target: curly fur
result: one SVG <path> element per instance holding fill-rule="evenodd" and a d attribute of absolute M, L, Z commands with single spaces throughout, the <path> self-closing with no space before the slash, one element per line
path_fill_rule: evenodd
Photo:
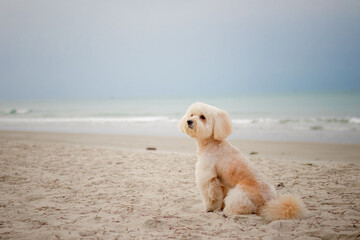
<path fill-rule="evenodd" d="M 231 134 L 232 130 L 231 121 L 228 115 L 224 110 L 202 103 L 194 103 L 188 109 L 186 113 L 179 122 L 179 129 L 197 141 L 197 154 L 198 160 L 196 164 L 196 175 L 197 185 L 200 191 L 205 207 L 205 211 L 218 211 L 223 210 L 225 215 L 246 214 L 256 213 L 262 215 L 265 219 L 270 221 L 279 219 L 300 218 L 304 216 L 305 210 L 304 204 L 299 197 L 294 196 L 287 194 L 277 198 L 274 188 L 265 181 L 255 169 L 250 162 L 238 149 L 233 146 L 225 139 Z"/>

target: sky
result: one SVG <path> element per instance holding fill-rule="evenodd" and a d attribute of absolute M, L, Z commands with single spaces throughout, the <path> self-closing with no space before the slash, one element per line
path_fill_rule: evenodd
<path fill-rule="evenodd" d="M 71 1 L 9 0 L 0 0 L 0 99 L 69 99 L 192 96 L 219 96 L 274 92 L 306 92 L 360 90 L 360 1 L 304 0 L 299 1 L 245 0 L 185 0 L 181 1 L 155 0 L 104 1 L 84 0 Z"/>

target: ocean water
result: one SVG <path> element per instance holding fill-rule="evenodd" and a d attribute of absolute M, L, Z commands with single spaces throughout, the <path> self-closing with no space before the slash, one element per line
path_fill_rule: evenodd
<path fill-rule="evenodd" d="M 83 100 L 0 101 L 0 130 L 13 130 L 86 133 L 124 134 L 170 136 L 182 136 L 177 127 L 177 123 L 191 103 L 201 101 L 225 109 L 231 117 L 234 131 L 230 138 L 238 139 L 289 141 L 326 142 L 351 143 L 360 143 L 360 92 L 346 92 L 348 93 L 277 94 L 247 95 L 227 97 L 171 98 L 131 99 Z"/>

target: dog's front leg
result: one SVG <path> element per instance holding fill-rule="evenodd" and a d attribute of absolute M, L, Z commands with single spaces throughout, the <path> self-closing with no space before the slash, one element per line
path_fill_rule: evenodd
<path fill-rule="evenodd" d="M 218 178 L 214 177 L 201 186 L 201 192 L 205 206 L 205 211 L 208 212 L 212 212 L 221 209 L 223 204 L 223 193 L 220 182 Z"/>
<path fill-rule="evenodd" d="M 199 166 L 197 166 L 196 176 L 197 180 L 197 184 L 199 189 L 202 196 L 203 201 L 205 205 L 205 210 L 206 212 L 210 212 L 221 209 L 223 204 L 223 193 L 219 179 L 217 178 L 215 173 L 211 171 L 206 171 L 199 169 Z"/>
<path fill-rule="evenodd" d="M 205 211 L 210 212 L 218 210 L 221 210 L 223 203 L 223 193 L 220 181 L 217 177 L 216 171 L 213 163 L 207 159 L 199 158 L 196 164 L 196 178 L 198 187 L 202 196 L 203 201 L 205 206 Z"/>

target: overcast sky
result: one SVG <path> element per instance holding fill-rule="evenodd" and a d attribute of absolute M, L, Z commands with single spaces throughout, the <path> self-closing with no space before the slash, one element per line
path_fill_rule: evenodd
<path fill-rule="evenodd" d="M 199 1 L 193 0 L 175 1 L 153 1 L 149 0 L 109 1 L 76 0 L 72 1 L 0 0 L 0 99 L 92 98 L 160 96 L 195 96 L 234 95 L 247 93 L 309 91 L 326 91 L 360 89 L 360 1 L 336 0 L 270 1 L 237 0 Z"/>

